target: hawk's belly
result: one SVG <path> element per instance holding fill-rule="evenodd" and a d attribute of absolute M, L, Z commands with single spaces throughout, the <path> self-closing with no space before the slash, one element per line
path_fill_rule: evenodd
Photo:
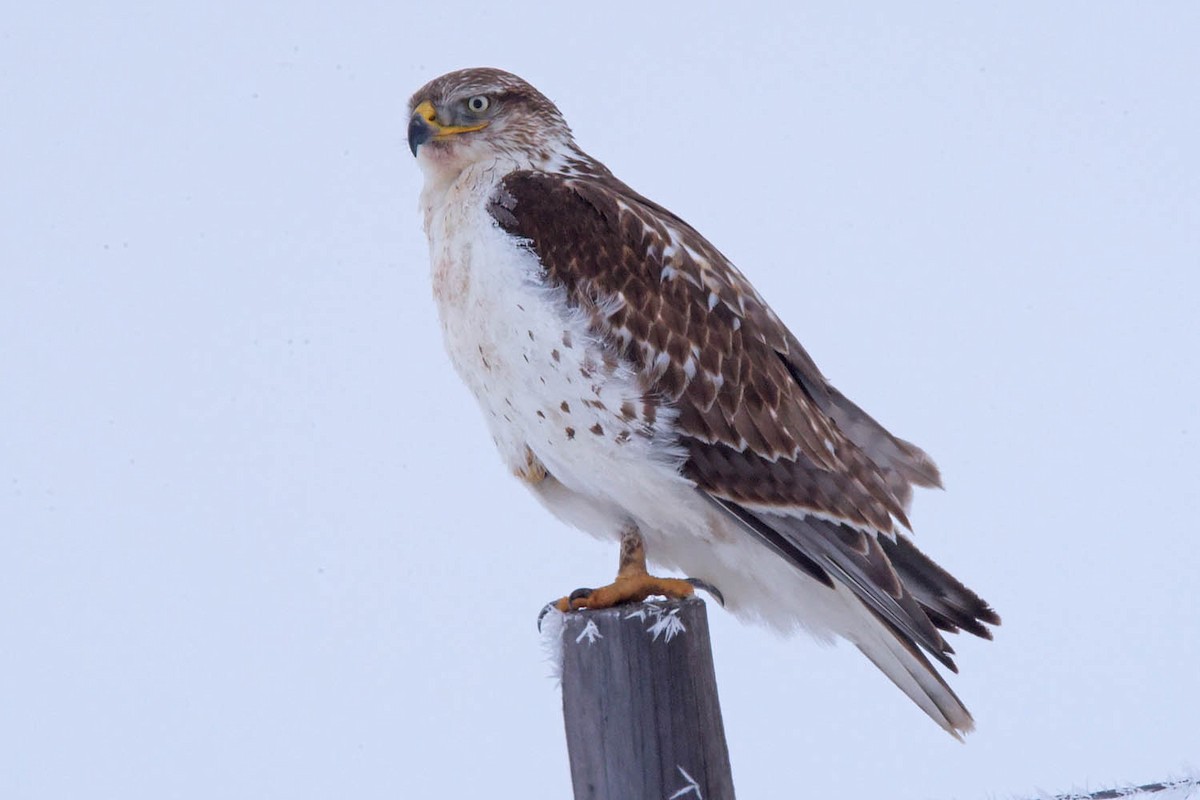
<path fill-rule="evenodd" d="M 495 226 L 481 207 L 475 219 L 432 218 L 433 283 L 447 348 L 453 364 L 478 401 L 503 460 L 515 473 L 526 473 L 531 453 L 562 486 L 620 514 L 644 523 L 642 507 L 662 506 L 664 491 L 692 489 L 678 471 L 684 457 L 671 432 L 674 414 L 645 396 L 635 373 L 589 333 L 585 313 L 567 306 L 564 292 L 543 285 L 541 268 L 533 254 Z"/>

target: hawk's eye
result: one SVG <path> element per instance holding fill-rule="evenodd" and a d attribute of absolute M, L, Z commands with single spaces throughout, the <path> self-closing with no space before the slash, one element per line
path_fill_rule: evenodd
<path fill-rule="evenodd" d="M 469 97 L 466 102 L 466 106 L 469 111 L 475 114 L 480 114 L 488 110 L 491 104 L 490 98 L 486 96 L 481 95 Z"/>

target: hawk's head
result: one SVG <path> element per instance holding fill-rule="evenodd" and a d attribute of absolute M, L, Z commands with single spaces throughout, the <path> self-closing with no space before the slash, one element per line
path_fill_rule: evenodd
<path fill-rule="evenodd" d="M 411 150 L 426 171 L 456 174 L 469 165 L 480 162 L 508 162 L 513 169 L 544 168 L 556 158 L 575 151 L 571 131 L 556 106 L 527 82 L 510 73 L 490 68 L 473 68 L 448 73 L 429 82 L 411 97 L 408 141 Z"/>

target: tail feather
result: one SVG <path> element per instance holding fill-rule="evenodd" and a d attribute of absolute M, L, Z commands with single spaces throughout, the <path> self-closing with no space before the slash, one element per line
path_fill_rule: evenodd
<path fill-rule="evenodd" d="M 959 740 L 974 729 L 974 720 L 965 706 L 917 646 L 877 613 L 863 605 L 864 609 L 871 611 L 879 624 L 854 640 L 855 645 L 869 659 L 905 694 L 942 728 Z M 847 602 L 857 602 L 857 598 L 847 597 Z"/>
<path fill-rule="evenodd" d="M 813 579 L 840 596 L 848 612 L 833 630 L 853 642 L 889 679 L 945 730 L 959 739 L 975 727 L 971 715 L 926 656 L 926 652 L 950 670 L 957 672 L 949 645 L 938 631 L 964 630 L 990 639 L 986 624 L 999 624 L 999 616 L 977 595 L 919 551 L 901 534 L 893 540 L 820 518 L 746 506 L 710 495 L 711 499 L 740 522 L 746 530 Z"/>

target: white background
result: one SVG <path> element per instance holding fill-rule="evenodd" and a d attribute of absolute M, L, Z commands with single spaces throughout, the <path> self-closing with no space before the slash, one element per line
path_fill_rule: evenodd
<path fill-rule="evenodd" d="M 918 495 L 913 517 L 919 544 L 990 600 L 1005 618 L 994 643 L 956 639 L 962 674 L 953 680 L 980 727 L 962 746 L 937 728 L 853 649 L 777 638 L 710 609 L 724 712 L 739 797 L 982 798 L 1163 778 L 1195 766 L 1200 752 L 1200 600 L 1196 447 L 1200 434 L 1200 7 L 1193 3 L 950 3 L 858 9 L 592 3 L 576 7 L 428 1 L 337 7 L 148 4 L 101 11 L 93 4 L 7 8 L 0 23 L 0 798 L 562 798 L 570 793 L 559 701 L 533 622 L 545 600 L 612 577 L 616 551 L 559 526 L 501 468 L 477 412 L 442 353 L 416 205 L 420 177 L 404 142 L 406 98 L 431 77 L 460 66 L 497 65 L 524 75 L 561 106 L 582 145 L 637 189 L 684 216 L 741 266 L 842 390 L 939 461 L 949 491 Z"/>

